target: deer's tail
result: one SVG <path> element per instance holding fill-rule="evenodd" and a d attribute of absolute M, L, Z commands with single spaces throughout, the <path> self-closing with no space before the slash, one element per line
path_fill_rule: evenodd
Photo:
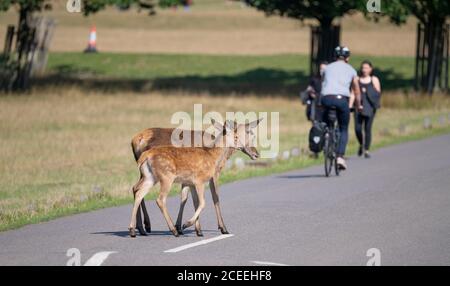
<path fill-rule="evenodd" d="M 141 138 L 138 136 L 137 136 L 133 138 L 131 142 L 131 145 L 134 157 L 136 162 L 138 162 L 140 156 L 142 152 L 141 152 L 140 148 L 140 144 Z"/>

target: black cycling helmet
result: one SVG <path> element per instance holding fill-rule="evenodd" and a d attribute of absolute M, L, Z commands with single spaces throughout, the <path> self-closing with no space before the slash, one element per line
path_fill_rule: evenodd
<path fill-rule="evenodd" d="M 335 49 L 335 54 L 337 58 L 348 58 L 350 55 L 350 51 L 348 47 L 338 46 Z"/>

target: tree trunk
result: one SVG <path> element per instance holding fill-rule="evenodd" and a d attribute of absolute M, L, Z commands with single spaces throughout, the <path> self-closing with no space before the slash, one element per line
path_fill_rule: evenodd
<path fill-rule="evenodd" d="M 449 76 L 445 71 L 448 70 L 448 47 L 446 43 L 448 35 L 445 34 L 449 31 L 445 28 L 446 22 L 438 19 L 432 22 L 422 24 L 424 28 L 418 27 L 418 36 L 416 62 L 416 89 L 424 91 L 431 95 L 437 87 L 444 91 L 448 89 L 447 83 L 448 79 L 444 78 Z"/>
<path fill-rule="evenodd" d="M 330 62 L 334 60 L 334 48 L 340 44 L 340 26 L 332 26 L 332 19 L 322 19 L 319 26 L 311 27 L 311 57 L 310 72 L 312 76 L 318 73 L 320 63 L 324 61 Z"/>
<path fill-rule="evenodd" d="M 14 89 L 25 89 L 28 87 L 29 77 L 29 67 L 30 69 L 29 53 L 32 48 L 33 43 L 34 39 L 34 30 L 29 23 L 32 11 L 26 8 L 21 7 L 19 13 L 19 19 L 17 32 L 16 45 L 16 50 L 18 63 L 17 70 L 17 75 L 16 80 L 14 84 Z"/>

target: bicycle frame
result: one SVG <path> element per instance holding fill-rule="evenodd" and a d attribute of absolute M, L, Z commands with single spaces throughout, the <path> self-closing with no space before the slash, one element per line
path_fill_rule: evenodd
<path fill-rule="evenodd" d="M 335 173 L 338 177 L 339 173 L 339 169 L 337 163 L 337 155 L 336 151 L 338 146 L 339 138 L 340 134 L 338 129 L 336 126 L 337 119 L 336 114 L 336 109 L 332 108 L 333 109 L 328 110 L 327 114 L 328 120 L 326 128 L 325 126 L 324 151 L 324 160 L 325 174 L 328 178 L 334 165 Z"/>

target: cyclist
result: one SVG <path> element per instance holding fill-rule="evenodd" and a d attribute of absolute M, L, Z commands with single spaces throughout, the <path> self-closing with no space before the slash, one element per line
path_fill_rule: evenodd
<path fill-rule="evenodd" d="M 328 65 L 324 70 L 322 86 L 322 96 L 321 101 L 324 108 L 324 119 L 326 123 L 328 120 L 328 114 L 331 108 L 335 108 L 337 117 L 338 128 L 340 133 L 340 137 L 337 149 L 337 164 L 339 169 L 346 170 L 347 166 L 344 157 L 348 140 L 348 130 L 350 118 L 350 90 L 352 89 L 355 96 L 355 102 L 357 110 L 362 110 L 361 101 L 361 97 L 357 74 L 356 70 L 348 63 L 350 55 L 350 50 L 346 47 L 338 46 L 335 50 L 336 61 Z"/>

